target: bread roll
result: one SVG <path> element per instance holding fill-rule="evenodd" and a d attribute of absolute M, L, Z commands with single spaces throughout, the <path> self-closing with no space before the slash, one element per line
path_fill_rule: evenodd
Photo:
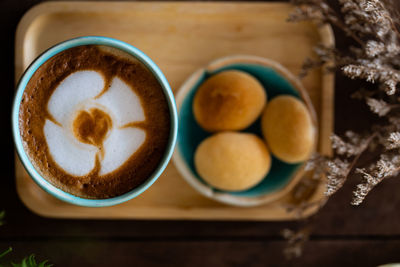
<path fill-rule="evenodd" d="M 262 181 L 269 171 L 271 164 L 271 158 L 266 145 L 262 139 L 253 134 L 232 132 L 223 132 L 214 135 L 204 140 L 198 147 L 195 153 L 194 163 L 198 174 L 210 185 L 218 189 L 230 191 L 239 191 L 249 189 Z"/>
<path fill-rule="evenodd" d="M 221 131 L 232 131 L 245 129 L 253 123 L 261 113 L 266 103 L 266 94 L 264 89 L 260 82 L 252 76 L 244 72 L 235 70 L 229 70 L 218 73 L 212 76 L 200 85 L 195 95 L 193 103 L 193 111 L 196 120 L 201 127 L 210 132 Z"/>
<path fill-rule="evenodd" d="M 262 130 L 264 136 L 270 149 L 272 154 L 282 161 L 289 163 L 298 163 L 307 160 L 312 152 L 314 147 L 315 137 L 315 129 L 312 122 L 311 116 L 306 106 L 301 100 L 289 95 L 282 95 L 272 99 L 267 106 L 263 113 L 261 122 Z"/>

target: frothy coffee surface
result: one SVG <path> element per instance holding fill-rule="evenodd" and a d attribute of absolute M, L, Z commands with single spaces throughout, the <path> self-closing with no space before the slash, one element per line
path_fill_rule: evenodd
<path fill-rule="evenodd" d="M 170 124 L 169 109 L 161 86 L 152 73 L 141 63 L 131 56 L 117 49 L 103 46 L 79 46 L 59 53 L 42 65 L 31 78 L 24 92 L 19 111 L 19 125 L 24 148 L 36 170 L 51 183 L 65 191 L 81 197 L 90 198 L 109 198 L 128 192 L 148 178 L 158 165 L 164 153 L 169 137 Z"/>

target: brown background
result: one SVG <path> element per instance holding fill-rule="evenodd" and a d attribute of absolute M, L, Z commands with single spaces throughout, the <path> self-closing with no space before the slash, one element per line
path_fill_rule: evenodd
<path fill-rule="evenodd" d="M 30 212 L 19 200 L 15 188 L 13 160 L 14 156 L 10 125 L 11 107 L 14 86 L 13 67 L 15 29 L 19 20 L 28 9 L 41 1 L 25 0 L 1 0 L 0 5 L 0 24 L 2 57 L 0 61 L 2 88 L 0 92 L 2 128 L 0 141 L 4 156 L 1 161 L 3 173 L 0 179 L 0 210 L 6 210 L 6 224 L 0 227 L 0 252 L 12 245 L 14 252 L 6 258 L 15 261 L 31 253 L 36 253 L 38 260 L 49 259 L 58 266 L 205 266 L 368 266 L 392 262 L 400 262 L 400 179 L 392 178 L 385 181 L 372 192 L 361 207 L 350 207 L 352 191 L 359 178 L 355 175 L 351 176 L 345 187 L 334 196 L 315 218 L 313 233 L 310 241 L 306 243 L 303 257 L 295 260 L 286 261 L 282 253 L 285 243 L 279 233 L 283 228 L 295 228 L 301 225 L 295 222 L 226 222 L 174 221 L 141 221 L 59 220 L 42 218 Z M 351 81 L 338 74 L 336 79 L 335 124 L 336 131 L 340 133 L 349 128 L 364 129 L 378 119 L 369 113 L 366 107 L 355 100 L 349 99 L 348 95 L 357 88 L 365 85 L 358 81 Z M 338 48 L 347 46 L 348 42 L 341 33 L 336 34 Z"/>

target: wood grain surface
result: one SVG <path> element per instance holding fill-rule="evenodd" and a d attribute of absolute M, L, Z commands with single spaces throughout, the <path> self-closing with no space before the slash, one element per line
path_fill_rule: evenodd
<path fill-rule="evenodd" d="M 361 207 L 350 207 L 351 193 L 360 177 L 353 174 L 345 185 L 314 218 L 314 226 L 310 241 L 306 244 L 303 256 L 297 260 L 286 261 L 282 252 L 285 243 L 278 233 L 283 229 L 300 227 L 296 222 L 181 221 L 123 220 L 83 220 L 49 219 L 38 216 L 28 210 L 19 199 L 16 190 L 14 171 L 14 151 L 10 127 L 11 107 L 14 85 L 14 40 L 17 23 L 28 9 L 40 1 L 34 0 L 3 0 L 0 4 L 0 29 L 3 37 L 0 45 L 3 52 L 0 68 L 3 88 L 0 92 L 1 103 L 0 108 L 4 128 L 1 132 L 0 144 L 4 154 L 0 163 L 3 170 L 0 187 L 0 210 L 6 210 L 5 225 L 0 226 L 0 252 L 12 245 L 14 252 L 6 260 L 18 260 L 31 253 L 36 253 L 39 260 L 49 259 L 57 266 L 223 266 L 372 266 L 392 262 L 400 262 L 400 214 L 398 210 L 400 206 L 400 179 L 392 178 L 381 183 L 368 197 Z M 371 115 L 366 106 L 348 97 L 350 93 L 360 86 L 369 86 L 356 80 L 350 80 L 337 73 L 336 77 L 335 104 L 335 130 L 340 133 L 350 128 L 362 130 L 378 119 Z M 336 32 L 337 48 L 345 48 L 350 44 L 342 33 Z M 362 165 L 368 159 L 362 159 Z"/>

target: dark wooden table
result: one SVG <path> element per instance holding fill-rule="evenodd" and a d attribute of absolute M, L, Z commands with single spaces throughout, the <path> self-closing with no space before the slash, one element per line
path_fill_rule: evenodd
<path fill-rule="evenodd" d="M 31 253 L 35 253 L 38 260 L 48 259 L 57 266 L 154 266 L 158 265 L 183 266 L 342 266 L 372 266 L 392 262 L 400 262 L 400 178 L 391 178 L 384 182 L 373 191 L 361 207 L 350 207 L 351 193 L 359 178 L 353 175 L 342 190 L 338 192 L 318 214 L 310 241 L 306 243 L 303 256 L 297 259 L 286 261 L 282 252 L 286 243 L 279 234 L 283 228 L 295 228 L 299 225 L 295 222 L 251 222 L 153 221 L 59 220 L 42 218 L 30 212 L 21 202 L 17 196 L 14 176 L 14 151 L 10 128 L 11 106 L 14 86 L 13 59 L 15 29 L 19 20 L 28 9 L 40 1 L 34 0 L 1 0 L 0 5 L 0 24 L 2 57 L 0 61 L 2 90 L 0 90 L 1 128 L 0 148 L 3 155 L 1 162 L 3 173 L 0 179 L 0 210 L 6 210 L 6 224 L 0 227 L 0 252 L 11 246 L 15 249 L 6 259 L 16 261 Z M 335 125 L 337 133 L 353 127 L 361 128 L 366 127 L 375 119 L 362 104 L 348 98 L 349 92 L 361 85 L 358 81 L 351 81 L 337 74 L 336 82 Z M 348 45 L 343 35 L 337 34 L 338 48 Z"/>

